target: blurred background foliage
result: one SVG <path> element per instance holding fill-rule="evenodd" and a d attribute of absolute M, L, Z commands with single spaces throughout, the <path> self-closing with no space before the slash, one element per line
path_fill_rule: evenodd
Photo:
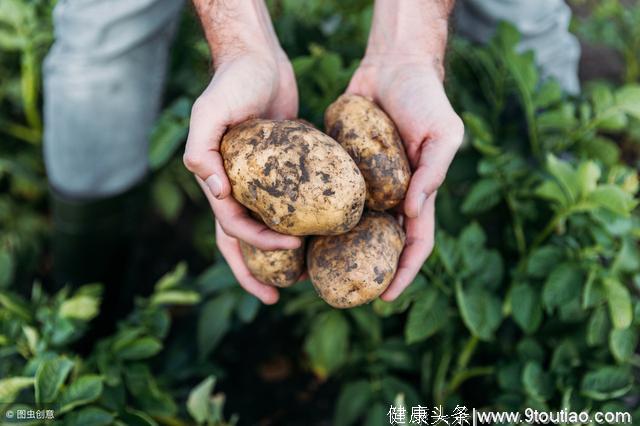
<path fill-rule="evenodd" d="M 180 160 L 192 102 L 206 85 L 211 74 L 209 53 L 192 10 L 185 11 L 173 50 L 164 108 L 151 137 L 152 212 L 140 235 L 150 252 L 145 262 L 147 292 L 137 298 L 132 313 L 119 319 L 104 311 L 101 316 L 119 324 L 113 334 L 95 336 L 103 290 L 97 283 L 49 294 L 50 272 L 47 184 L 41 155 L 40 64 L 52 40 L 51 20 L 52 0 L 0 0 L 0 400 L 12 406 L 54 406 L 60 423 L 71 425 L 304 424 L 388 424 L 387 412 L 393 401 L 430 406 L 442 404 L 449 413 L 456 405 L 495 410 L 549 409 L 634 411 L 640 420 L 638 333 L 640 329 L 640 216 L 637 208 L 640 161 L 640 5 L 624 0 L 575 0 L 573 29 L 583 41 L 582 95 L 570 98 L 552 81 L 540 82 L 531 53 L 516 54 L 518 32 L 505 23 L 488 46 L 477 46 L 453 36 L 448 55 L 447 91 L 466 124 L 465 142 L 438 197 L 437 246 L 412 286 L 394 303 L 380 302 L 346 311 L 330 309 L 305 282 L 282 292 L 282 299 L 275 307 L 264 307 L 240 289 L 215 247 L 213 222 L 204 198 Z M 269 5 L 282 45 L 292 59 L 300 90 L 300 116 L 320 125 L 325 107 L 343 92 L 364 50 L 372 9 L 369 1 L 270 0 Z"/>

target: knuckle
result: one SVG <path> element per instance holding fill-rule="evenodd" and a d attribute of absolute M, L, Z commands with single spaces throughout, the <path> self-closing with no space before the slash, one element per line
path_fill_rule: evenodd
<path fill-rule="evenodd" d="M 465 128 L 463 120 L 455 113 L 453 119 L 452 117 L 451 128 L 452 134 L 454 135 L 455 141 L 458 146 L 462 143 L 462 141 L 464 134 Z"/>
<path fill-rule="evenodd" d="M 193 104 L 191 110 L 191 116 L 193 117 L 197 117 L 201 115 L 206 109 L 206 107 L 207 103 L 205 98 L 202 95 L 197 98 L 196 99 Z"/>
<path fill-rule="evenodd" d="M 194 173 L 201 168 L 202 164 L 202 160 L 200 156 L 191 151 L 186 151 L 183 156 L 183 163 L 187 169 Z"/>

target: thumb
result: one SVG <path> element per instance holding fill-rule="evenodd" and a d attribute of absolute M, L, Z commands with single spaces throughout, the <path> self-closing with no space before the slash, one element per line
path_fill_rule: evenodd
<path fill-rule="evenodd" d="M 222 157 L 219 152 L 220 142 L 227 127 L 227 121 L 218 108 L 215 108 L 216 103 L 201 97 L 193 104 L 188 134 L 183 161 L 187 169 L 203 180 L 217 199 L 224 199 L 231 193 L 231 187 L 225 171 Z"/>
<path fill-rule="evenodd" d="M 420 150 L 418 164 L 416 169 L 412 176 L 405 201 L 404 206 L 404 211 L 407 216 L 411 218 L 418 218 L 425 202 L 443 183 L 450 165 L 462 141 L 464 132 L 464 128 L 461 120 L 457 117 L 456 125 L 448 128 L 447 132 L 439 135 L 439 138 L 423 141 Z"/>

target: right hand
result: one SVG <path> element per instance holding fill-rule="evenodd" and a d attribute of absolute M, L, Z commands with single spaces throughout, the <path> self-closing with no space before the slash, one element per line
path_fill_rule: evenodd
<path fill-rule="evenodd" d="M 227 128 L 251 118 L 291 119 L 296 117 L 298 108 L 298 95 L 292 66 L 281 50 L 272 54 L 257 52 L 246 52 L 232 57 L 219 64 L 212 80 L 206 89 L 195 102 L 192 109 L 189 133 L 183 160 L 186 167 L 194 173 L 211 206 L 216 219 L 216 238 L 218 247 L 230 266 L 241 286 L 267 304 L 275 303 L 278 299 L 277 290 L 258 281 L 249 273 L 241 255 L 238 239 L 263 250 L 292 249 L 299 247 L 302 242 L 300 238 L 277 233 L 251 217 L 248 211 L 231 196 L 231 188 L 219 150 L 221 140 Z"/>

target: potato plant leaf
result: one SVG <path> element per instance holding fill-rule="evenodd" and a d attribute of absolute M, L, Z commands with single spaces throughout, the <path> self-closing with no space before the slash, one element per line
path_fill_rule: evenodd
<path fill-rule="evenodd" d="M 43 362 L 38 369 L 35 376 L 35 394 L 36 402 L 42 404 L 48 404 L 54 402 L 58 395 L 66 379 L 74 365 L 72 361 L 67 358 L 60 356 Z"/>

